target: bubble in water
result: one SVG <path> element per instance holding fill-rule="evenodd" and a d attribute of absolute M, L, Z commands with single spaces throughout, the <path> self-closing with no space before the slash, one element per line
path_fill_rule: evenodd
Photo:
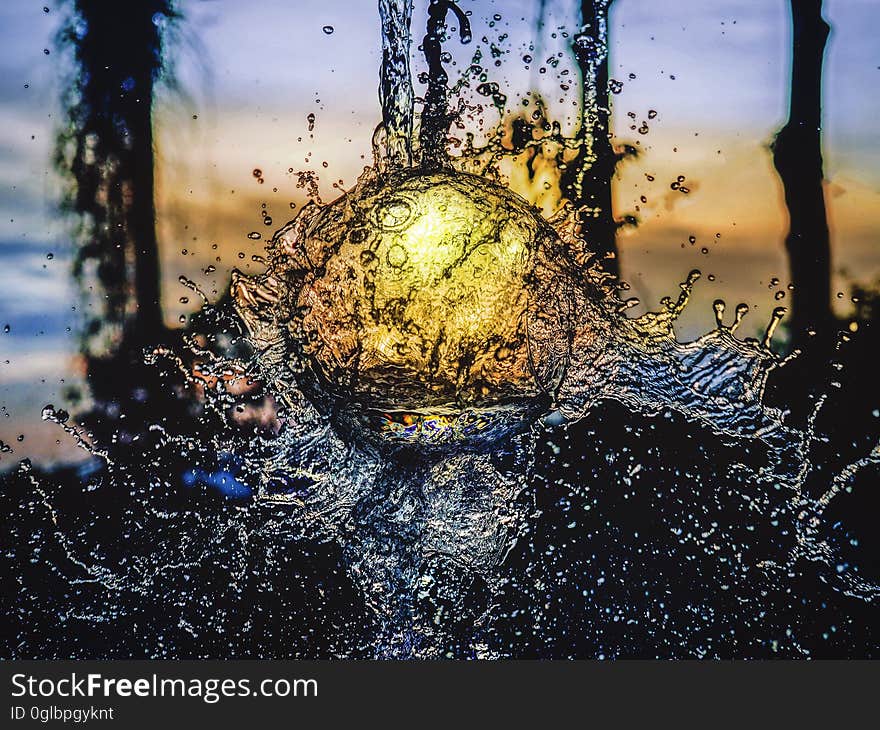
<path fill-rule="evenodd" d="M 335 28 L 333 26 L 329 25 L 324 25 L 326 26 L 323 26 L 322 30 L 326 35 L 330 35 L 334 33 Z"/>

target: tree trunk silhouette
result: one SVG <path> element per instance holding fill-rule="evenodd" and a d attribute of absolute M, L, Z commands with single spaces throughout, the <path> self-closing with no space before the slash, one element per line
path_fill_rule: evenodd
<path fill-rule="evenodd" d="M 159 259 L 155 227 L 152 109 L 154 87 L 162 67 L 163 27 L 176 16 L 169 0 L 140 0 L 131 3 L 112 0 L 73 0 L 71 22 L 61 33 L 61 43 L 72 45 L 77 73 L 67 93 L 68 125 L 59 138 L 56 163 L 70 184 L 66 206 L 80 218 L 79 247 L 74 270 L 86 291 L 91 290 L 91 303 L 87 308 L 83 347 L 86 357 L 106 358 L 154 339 L 162 332 Z"/>
<path fill-rule="evenodd" d="M 790 0 L 793 25 L 793 46 L 789 119 L 773 142 L 773 159 L 784 189 L 784 196 L 789 215 L 789 230 L 785 242 L 794 292 L 791 325 L 793 345 L 802 345 L 808 338 L 807 331 L 826 332 L 832 322 L 830 290 L 830 246 L 823 187 L 823 165 L 821 147 L 821 88 L 824 50 L 830 28 L 822 17 L 822 0 Z"/>
<path fill-rule="evenodd" d="M 608 51 L 608 22 L 609 10 L 613 0 L 581 0 L 582 26 L 573 38 L 573 50 L 580 73 L 582 86 L 582 97 L 578 135 L 579 145 L 575 159 L 568 164 L 562 175 L 561 184 L 563 195 L 579 209 L 578 218 L 581 235 L 601 257 L 603 268 L 609 273 L 617 277 L 619 270 L 616 245 L 616 226 L 613 215 L 611 183 L 617 159 L 610 141 L 610 129 Z"/>
<path fill-rule="evenodd" d="M 178 19 L 171 0 L 69 0 L 70 19 L 59 35 L 59 45 L 73 49 L 74 75 L 66 91 L 67 126 L 58 137 L 55 163 L 68 185 L 65 206 L 79 221 L 74 271 L 84 298 L 84 321 L 80 347 L 85 359 L 93 406 L 79 418 L 99 442 L 125 444 L 145 433 L 145 426 L 160 413 L 170 428 L 187 418 L 186 403 L 176 403 L 172 385 L 155 366 L 144 363 L 143 348 L 161 343 L 169 336 L 162 319 L 159 256 L 155 226 L 154 181 L 154 146 L 152 120 L 154 89 L 163 67 L 163 40 L 168 27 Z M 116 455 L 124 459 L 125 447 Z"/>

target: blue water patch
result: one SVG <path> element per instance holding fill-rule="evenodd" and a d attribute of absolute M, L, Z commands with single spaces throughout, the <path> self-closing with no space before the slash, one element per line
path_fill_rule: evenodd
<path fill-rule="evenodd" d="M 231 499 L 248 499 L 252 494 L 251 488 L 236 478 L 230 471 L 220 470 L 211 472 L 198 468 L 185 471 L 182 476 L 183 482 L 187 487 L 203 486 L 216 490 L 224 496 Z"/>

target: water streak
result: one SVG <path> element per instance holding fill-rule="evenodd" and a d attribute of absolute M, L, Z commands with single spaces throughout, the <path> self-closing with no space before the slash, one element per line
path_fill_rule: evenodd
<path fill-rule="evenodd" d="M 383 120 L 382 129 L 385 138 L 375 146 L 388 158 L 382 165 L 392 169 L 409 167 L 412 163 L 413 115 L 413 90 L 410 68 L 411 23 L 412 5 L 409 0 L 379 0 L 379 11 L 382 27 L 382 61 L 379 92 Z"/>

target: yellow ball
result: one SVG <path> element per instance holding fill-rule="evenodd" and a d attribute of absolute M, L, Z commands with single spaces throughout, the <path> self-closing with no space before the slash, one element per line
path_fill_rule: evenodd
<path fill-rule="evenodd" d="M 450 440 L 451 432 L 491 430 L 492 413 L 503 413 L 505 422 L 519 412 L 550 400 L 567 363 L 575 318 L 569 251 L 537 210 L 509 190 L 472 175 L 449 172 L 426 174 L 407 172 L 383 179 L 371 178 L 326 207 L 312 206 L 277 234 L 274 243 L 274 274 L 285 284 L 280 306 L 298 367 L 317 391 L 389 438 Z"/>

